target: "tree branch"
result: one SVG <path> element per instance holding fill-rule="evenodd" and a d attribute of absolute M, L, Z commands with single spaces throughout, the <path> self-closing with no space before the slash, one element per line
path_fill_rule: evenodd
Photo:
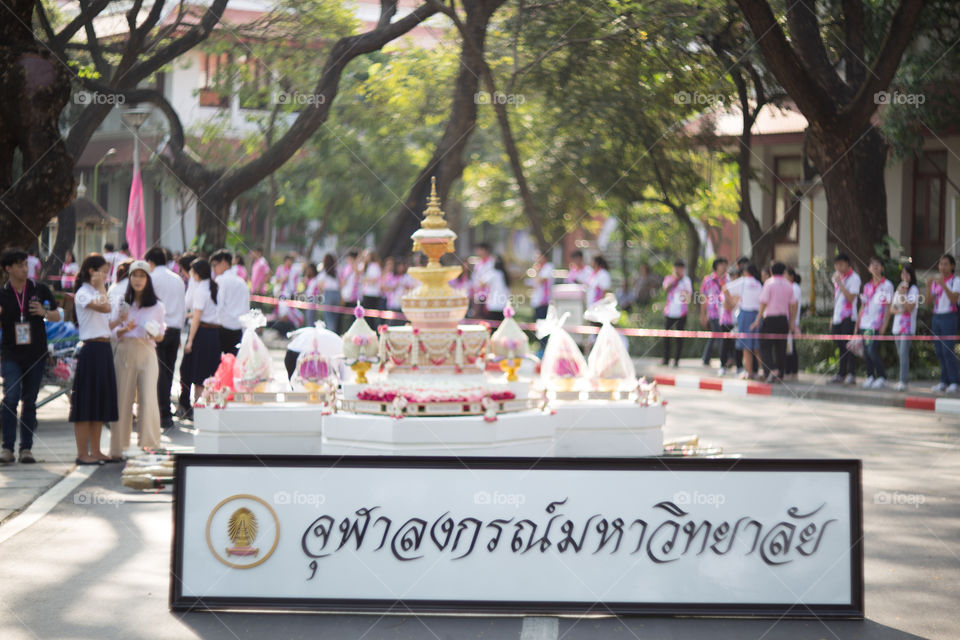
<path fill-rule="evenodd" d="M 817 0 L 794 0 L 787 4 L 787 17 L 791 38 L 791 45 L 797 50 L 806 66 L 825 89 L 836 96 L 842 96 L 845 101 L 852 91 L 842 80 L 828 58 L 821 34 L 819 22 L 816 12 Z"/>
<path fill-rule="evenodd" d="M 809 121 L 825 122 L 836 115 L 835 100 L 818 80 L 813 77 L 801 58 L 791 46 L 775 17 L 767 0 L 736 0 L 752 30 L 768 66 Z"/>
<path fill-rule="evenodd" d="M 875 100 L 875 94 L 888 89 L 899 66 L 903 54 L 913 38 L 915 30 L 926 0 L 901 0 L 890 22 L 890 26 L 878 55 L 855 96 L 841 112 L 839 126 L 858 134 L 869 122 L 878 105 Z"/>

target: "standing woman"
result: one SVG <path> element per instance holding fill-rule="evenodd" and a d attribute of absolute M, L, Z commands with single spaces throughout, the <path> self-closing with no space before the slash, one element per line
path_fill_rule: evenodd
<path fill-rule="evenodd" d="M 588 308 L 603 298 L 612 288 L 611 278 L 608 263 L 602 255 L 596 255 L 593 260 L 593 267 L 587 279 L 587 293 L 586 308 Z"/>
<path fill-rule="evenodd" d="M 957 335 L 958 327 L 958 305 L 960 305 L 960 277 L 955 275 L 956 259 L 950 254 L 944 254 L 938 262 L 938 275 L 927 282 L 927 295 L 933 306 L 932 327 L 933 336 L 945 336 L 935 341 L 935 351 L 941 366 L 940 382 L 931 389 L 935 392 L 957 393 L 960 383 L 960 362 L 954 350 L 955 342 L 951 336 Z"/>
<path fill-rule="evenodd" d="M 881 333 L 885 333 L 892 317 L 892 335 L 896 336 L 897 351 L 899 359 L 899 379 L 895 387 L 898 392 L 906 390 L 909 380 L 909 365 L 911 341 L 910 337 L 916 333 L 917 317 L 917 309 L 920 293 L 917 285 L 916 274 L 912 264 L 902 264 L 901 269 L 900 282 L 894 294 L 892 303 L 888 308 Z"/>
<path fill-rule="evenodd" d="M 143 261 L 136 261 L 130 267 L 128 274 L 129 285 L 124 298 L 129 308 L 125 322 L 116 328 L 117 344 L 114 356 L 114 364 L 118 377 L 118 399 L 119 419 L 111 428 L 110 458 L 119 458 L 130 447 L 134 400 L 138 398 L 138 449 L 157 449 L 160 445 L 160 417 L 157 390 L 159 368 L 156 345 L 163 340 L 165 329 L 165 307 L 157 298 L 149 272 L 149 264 Z"/>
<path fill-rule="evenodd" d="M 61 269 L 61 289 L 65 291 L 70 291 L 74 289 L 77 275 L 79 271 L 79 266 L 75 261 L 74 255 L 71 250 L 66 250 L 64 260 Z"/>
<path fill-rule="evenodd" d="M 111 460 L 100 451 L 101 430 L 103 422 L 116 422 L 118 418 L 117 383 L 110 340 L 112 326 L 110 320 L 111 305 L 104 285 L 112 266 L 101 254 L 91 254 L 82 263 L 78 277 L 75 299 L 75 309 L 79 330 L 79 337 L 83 344 L 79 352 L 71 397 L 69 421 L 74 423 L 77 448 L 76 465 L 96 465 Z"/>
<path fill-rule="evenodd" d="M 304 268 L 303 276 L 305 284 L 302 301 L 311 305 L 320 303 L 321 297 L 320 291 L 322 283 L 315 264 L 311 262 L 307 264 Z M 314 326 L 319 310 L 309 307 L 304 310 L 304 320 L 305 326 L 310 327 Z"/>
<path fill-rule="evenodd" d="M 755 360 L 759 360 L 757 353 L 759 349 L 759 342 L 756 336 L 756 328 L 752 328 L 759 312 L 762 285 L 760 281 L 761 275 L 755 264 L 750 262 L 742 272 L 740 278 L 729 283 L 723 287 L 723 292 L 730 300 L 730 305 L 735 305 L 739 312 L 737 316 L 737 331 L 742 335 L 736 339 L 736 348 L 743 350 L 744 371 L 739 378 L 748 380 L 753 378 L 755 370 Z"/>
<path fill-rule="evenodd" d="M 499 255 L 495 257 L 493 269 L 486 272 L 484 284 L 487 288 L 486 309 L 486 319 L 498 322 L 504 321 L 504 310 L 509 302 L 510 294 L 510 285 L 509 274 L 502 259 Z"/>
<path fill-rule="evenodd" d="M 368 249 L 364 253 L 363 261 L 364 265 L 362 279 L 363 279 L 361 305 L 367 309 L 383 310 L 385 307 L 381 280 L 383 273 L 379 258 L 376 252 Z M 377 318 L 374 324 L 379 325 L 383 323 L 382 318 Z"/>
<path fill-rule="evenodd" d="M 330 306 L 336 306 L 340 304 L 340 286 L 338 278 L 335 256 L 331 253 L 326 253 L 323 259 L 322 272 L 320 276 L 322 284 L 322 304 Z M 325 326 L 329 331 L 338 332 L 339 316 L 335 311 L 323 310 L 323 318 Z"/>
<path fill-rule="evenodd" d="M 211 267 L 208 261 L 198 257 L 191 265 L 191 277 L 196 283 L 192 292 L 192 298 L 187 305 L 191 310 L 191 320 L 189 336 L 184 349 L 185 353 L 190 355 L 190 365 L 187 375 L 187 383 L 194 385 L 194 399 L 199 397 L 204 381 L 215 373 L 219 365 L 221 352 L 220 347 L 219 326 L 217 322 L 217 299 L 218 289 L 217 284 L 211 277 Z"/>

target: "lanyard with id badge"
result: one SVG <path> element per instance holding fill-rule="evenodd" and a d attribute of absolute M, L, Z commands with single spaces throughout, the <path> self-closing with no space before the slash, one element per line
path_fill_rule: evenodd
<path fill-rule="evenodd" d="M 20 311 L 20 321 L 14 324 L 15 334 L 15 344 L 19 346 L 32 344 L 32 336 L 30 323 L 25 318 L 26 291 L 27 285 L 25 282 L 23 289 L 22 295 L 17 295 L 16 289 L 11 285 Z"/>

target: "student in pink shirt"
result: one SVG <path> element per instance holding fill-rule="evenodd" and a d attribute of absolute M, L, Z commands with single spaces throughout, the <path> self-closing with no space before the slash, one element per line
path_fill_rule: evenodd
<path fill-rule="evenodd" d="M 251 293 L 256 294 L 264 294 L 269 277 L 270 271 L 270 265 L 262 253 L 262 249 L 256 248 L 250 252 L 250 258 L 252 262 L 251 271 Z"/>
<path fill-rule="evenodd" d="M 854 334 L 857 315 L 857 306 L 861 285 L 860 277 L 852 267 L 849 256 L 844 253 L 838 253 L 834 259 L 835 272 L 832 278 L 835 290 L 834 307 L 831 328 L 831 334 L 850 335 Z M 855 383 L 856 356 L 846 348 L 848 338 L 839 339 L 834 342 L 839 351 L 839 369 L 837 373 L 830 381 L 831 383 L 851 385 Z"/>
<path fill-rule="evenodd" d="M 666 293 L 666 300 L 664 308 L 665 329 L 681 331 L 685 329 L 689 303 L 692 297 L 693 291 L 691 280 L 685 273 L 685 263 L 681 258 L 674 262 L 673 273 L 665 277 L 663 283 L 663 288 Z M 662 364 L 667 365 L 671 357 L 672 345 L 676 346 L 674 358 L 674 367 L 678 367 L 683 344 L 680 338 L 665 337 L 664 342 L 664 352 Z"/>
<path fill-rule="evenodd" d="M 702 328 L 715 332 L 722 331 L 721 321 L 723 315 L 722 290 L 727 281 L 727 274 L 728 262 L 726 258 L 718 257 L 713 262 L 713 271 L 703 278 L 700 289 L 700 323 Z M 710 366 L 714 343 L 721 344 L 721 339 L 708 338 L 704 350 L 702 358 L 705 366 Z M 723 342 L 721 352 L 721 370 L 727 365 L 727 353 L 726 344 Z"/>
<path fill-rule="evenodd" d="M 868 268 L 872 278 L 863 287 L 861 298 L 862 304 L 856 327 L 857 331 L 865 336 L 864 343 L 864 357 L 868 377 L 862 385 L 864 389 L 880 389 L 886 387 L 886 372 L 879 351 L 879 342 L 869 337 L 881 332 L 887 308 L 893 300 L 894 290 L 892 283 L 883 276 L 883 265 L 879 258 L 874 257 L 870 260 Z"/>
<path fill-rule="evenodd" d="M 771 268 L 771 277 L 764 282 L 760 297 L 760 306 L 757 318 L 751 327 L 759 326 L 762 334 L 782 334 L 783 338 L 765 338 L 761 340 L 761 359 L 770 371 L 767 381 L 771 383 L 781 382 L 786 360 L 786 335 L 792 332 L 797 311 L 797 303 L 794 299 L 792 284 L 784 277 L 786 266 L 781 262 L 775 262 Z"/>

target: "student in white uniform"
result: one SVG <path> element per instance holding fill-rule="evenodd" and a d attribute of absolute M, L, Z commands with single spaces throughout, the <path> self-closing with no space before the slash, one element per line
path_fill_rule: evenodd
<path fill-rule="evenodd" d="M 185 315 L 185 286 L 183 280 L 165 265 L 165 253 L 163 249 L 155 247 L 146 252 L 145 260 L 151 267 L 151 281 L 158 300 L 163 303 L 165 311 L 164 320 L 166 327 L 163 338 L 156 347 L 158 363 L 158 378 L 157 391 L 161 428 L 166 430 L 173 426 L 173 416 L 170 403 L 173 374 L 179 350 Z"/>
<path fill-rule="evenodd" d="M 915 335 L 916 331 L 919 296 L 919 289 L 914 268 L 911 264 L 903 264 L 901 267 L 900 282 L 895 292 L 892 304 L 888 307 L 882 333 L 886 333 L 887 326 L 892 322 L 892 335 L 897 336 L 896 341 L 899 363 L 899 378 L 895 387 L 897 391 L 906 391 L 909 379 L 911 336 Z"/>
<path fill-rule="evenodd" d="M 118 418 L 117 383 L 110 337 L 112 329 L 110 319 L 111 307 L 106 291 L 105 282 L 111 266 L 102 255 L 92 254 L 83 261 L 78 278 L 78 286 L 75 298 L 75 309 L 82 346 L 78 354 L 71 398 L 71 406 L 68 420 L 74 424 L 77 449 L 76 465 L 97 465 L 109 461 L 116 461 L 103 454 L 100 448 L 101 429 L 104 422 L 116 422 Z"/>
<path fill-rule="evenodd" d="M 165 306 L 158 300 L 152 284 L 149 264 L 144 261 L 136 261 L 131 264 L 127 279 L 130 284 L 124 299 L 127 304 L 125 318 L 113 318 L 121 322 L 115 329 L 117 346 L 114 355 L 114 363 L 118 378 L 118 399 L 119 419 L 111 426 L 110 456 L 116 460 L 130 447 L 133 416 L 133 404 L 137 399 L 138 449 L 143 450 L 157 450 L 160 446 L 161 431 L 160 414 L 156 393 L 159 370 L 156 345 L 164 339 L 165 325 Z"/>
<path fill-rule="evenodd" d="M 210 257 L 210 263 L 218 289 L 217 298 L 217 322 L 220 326 L 219 332 L 221 353 L 230 353 L 236 356 L 242 335 L 241 317 L 250 311 L 250 295 L 247 283 L 236 274 L 232 266 L 233 256 L 227 250 L 219 250 Z"/>
<path fill-rule="evenodd" d="M 192 293 L 192 299 L 189 304 L 191 308 L 191 320 L 189 336 L 185 346 L 185 353 L 190 354 L 191 362 L 188 374 L 188 382 L 193 385 L 195 399 L 199 397 L 204 380 L 213 375 L 220 364 L 220 340 L 218 318 L 218 285 L 213 279 L 210 265 L 207 260 L 199 258 L 191 264 L 191 276 L 197 283 Z"/>

